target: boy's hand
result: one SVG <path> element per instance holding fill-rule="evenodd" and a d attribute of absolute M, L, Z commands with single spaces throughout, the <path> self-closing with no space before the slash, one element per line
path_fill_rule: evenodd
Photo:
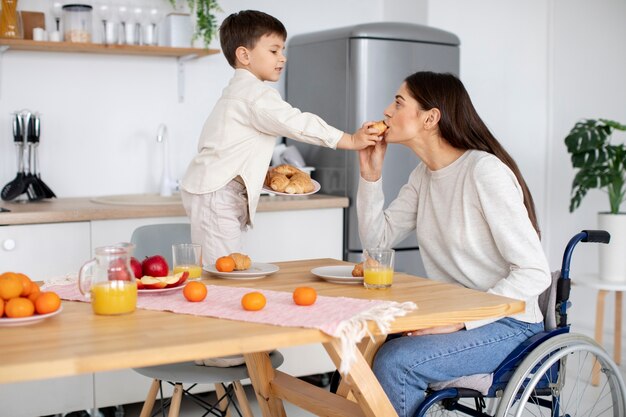
<path fill-rule="evenodd" d="M 382 136 L 379 136 L 379 131 L 371 126 L 374 122 L 369 121 L 363 124 L 361 128 L 351 135 L 344 133 L 337 145 L 337 149 L 361 150 L 373 145 L 374 145 L 382 140 Z"/>

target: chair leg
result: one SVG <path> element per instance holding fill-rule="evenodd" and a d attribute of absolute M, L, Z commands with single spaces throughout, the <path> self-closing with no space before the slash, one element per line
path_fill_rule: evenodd
<path fill-rule="evenodd" d="M 153 379 L 152 383 L 141 411 L 140 417 L 149 417 L 152 412 L 156 398 L 160 385 L 160 381 L 157 379 Z"/>
<path fill-rule="evenodd" d="M 174 391 L 171 400 L 169 412 L 167 417 L 179 417 L 180 407 L 182 399 L 183 391 L 182 384 L 176 383 L 174 387 Z"/>
<path fill-rule="evenodd" d="M 243 417 L 254 417 L 244 389 L 240 381 L 233 381 L 234 390 L 240 407 L 241 411 Z"/>
<path fill-rule="evenodd" d="M 217 408 L 223 413 L 224 417 L 229 417 L 231 416 L 229 408 L 229 399 L 226 395 L 226 391 L 221 383 L 215 383 L 215 390 L 217 398 L 222 398 L 222 400 L 217 404 Z"/>

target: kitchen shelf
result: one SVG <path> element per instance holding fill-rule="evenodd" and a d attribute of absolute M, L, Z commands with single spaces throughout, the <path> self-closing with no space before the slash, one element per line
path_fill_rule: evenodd
<path fill-rule="evenodd" d="M 187 57 L 191 56 L 197 58 L 219 53 L 220 51 L 216 49 L 188 48 L 179 48 L 159 46 L 133 45 L 109 45 L 90 43 L 50 42 L 15 39 L 0 39 L 0 46 L 9 49 L 24 51 L 57 52 L 82 53 L 134 55 L 176 57 Z"/>
<path fill-rule="evenodd" d="M 109 45 L 89 43 L 53 42 L 16 39 L 0 39 L 0 56 L 5 52 L 9 50 L 43 52 L 80 53 L 119 55 L 154 56 L 161 57 L 172 57 L 177 59 L 178 89 L 179 102 L 184 101 L 184 63 L 191 60 L 211 55 L 221 53 L 216 49 L 190 48 L 138 45 Z"/>

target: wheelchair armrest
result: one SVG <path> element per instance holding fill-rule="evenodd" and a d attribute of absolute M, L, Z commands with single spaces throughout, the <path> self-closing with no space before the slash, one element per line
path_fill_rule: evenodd
<path fill-rule="evenodd" d="M 531 337 L 518 346 L 514 351 L 510 353 L 504 361 L 498 366 L 494 372 L 493 381 L 493 386 L 498 386 L 504 379 L 505 385 L 510 375 L 515 369 L 516 367 L 527 355 L 531 351 L 546 340 L 560 334 L 567 333 L 569 332 L 569 326 L 565 327 L 557 328 L 553 330 L 540 332 Z"/>

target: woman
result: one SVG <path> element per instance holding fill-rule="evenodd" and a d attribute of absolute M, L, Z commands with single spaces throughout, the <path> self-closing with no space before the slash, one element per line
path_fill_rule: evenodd
<path fill-rule="evenodd" d="M 449 380 L 466 375 L 492 372 L 509 353 L 523 341 L 543 329 L 543 318 L 536 299 L 550 283 L 549 267 L 541 246 L 533 200 L 517 166 L 479 117 L 462 83 L 453 75 L 419 71 L 408 77 L 397 92 L 394 102 L 385 111 L 385 121 L 388 126 L 385 140 L 360 152 L 360 180 L 357 202 L 360 235 L 364 247 L 392 247 L 415 229 L 428 278 L 526 301 L 526 311 L 513 317 L 418 330 L 385 342 L 375 358 L 373 370 L 400 417 L 412 416 L 423 399 L 429 383 Z M 394 201 L 383 211 L 382 167 L 387 143 L 402 144 L 414 152 L 422 162 L 414 170 Z"/>

